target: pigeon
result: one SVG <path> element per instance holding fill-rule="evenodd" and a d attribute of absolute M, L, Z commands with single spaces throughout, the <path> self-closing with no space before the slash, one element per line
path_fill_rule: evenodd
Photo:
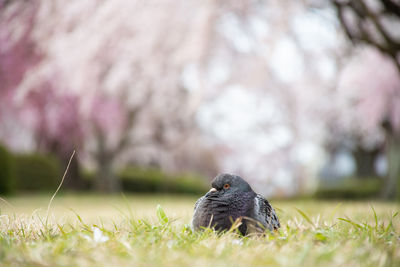
<path fill-rule="evenodd" d="M 242 221 L 238 229 L 242 235 L 264 233 L 267 228 L 270 231 L 277 230 L 280 226 L 279 220 L 274 210 L 267 200 L 260 195 L 255 193 L 250 186 L 244 179 L 237 175 L 223 173 L 216 176 L 212 182 L 212 187 L 210 191 L 196 201 L 192 221 L 192 229 L 195 231 L 211 227 L 218 231 L 229 230 L 237 219 Z"/>

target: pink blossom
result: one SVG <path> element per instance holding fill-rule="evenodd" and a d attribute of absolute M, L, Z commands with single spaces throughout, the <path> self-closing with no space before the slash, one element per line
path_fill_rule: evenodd
<path fill-rule="evenodd" d="M 381 127 L 381 123 L 385 120 L 388 120 L 396 131 L 400 131 L 400 125 L 399 121 L 400 113 L 400 75 L 391 60 L 377 51 L 372 49 L 366 49 L 345 69 L 339 86 L 339 90 L 348 100 L 348 108 L 353 109 L 356 117 L 354 123 L 359 127 L 370 133 Z"/>

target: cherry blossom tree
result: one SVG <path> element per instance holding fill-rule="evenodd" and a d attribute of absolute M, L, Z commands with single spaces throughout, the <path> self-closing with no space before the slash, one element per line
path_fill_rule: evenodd
<path fill-rule="evenodd" d="M 368 83 L 368 90 L 357 90 L 359 82 L 368 71 L 360 65 L 341 72 L 352 52 L 340 27 L 333 5 L 324 1 L 156 1 L 114 1 L 56 1 L 51 2 L 29 1 L 3 1 L 0 20 L 10 26 L 0 28 L 0 59 L 7 68 L 0 69 L 0 74 L 9 80 L 2 86 L 2 101 L 9 106 L 2 105 L 1 121 L 18 122 L 32 132 L 32 141 L 40 150 L 56 152 L 62 158 L 68 157 L 74 148 L 78 151 L 79 162 L 96 170 L 95 181 L 97 190 L 116 191 L 119 187 L 115 174 L 117 169 L 128 164 L 155 165 L 168 171 L 191 169 L 204 172 L 211 177 L 218 171 L 236 172 L 243 175 L 268 195 L 289 195 L 311 192 L 316 184 L 317 173 L 327 154 L 324 149 L 331 140 L 348 135 L 363 140 L 362 145 L 372 138 L 377 146 L 383 142 L 378 125 L 384 121 L 390 121 L 391 129 L 396 127 L 395 111 L 376 109 L 377 122 L 369 128 L 371 121 L 357 118 L 367 115 L 363 104 L 368 95 L 378 94 L 374 88 L 380 88 L 381 83 Z M 387 77 L 382 74 L 379 80 L 384 84 L 386 98 L 379 103 L 386 107 L 393 96 L 392 86 L 384 82 Z M 372 56 L 372 62 L 384 66 L 388 75 L 393 73 L 386 61 Z M 358 108 L 354 110 L 349 97 L 350 92 L 355 94 Z M 6 112 L 17 119 L 11 120 Z"/>
<path fill-rule="evenodd" d="M 21 100 L 16 89 L 22 82 L 30 70 L 39 65 L 44 56 L 43 52 L 39 48 L 33 36 L 38 15 L 39 4 L 36 0 L 28 3 L 2 1 L 1 6 L 1 25 L 8 25 L 0 30 L 1 39 L 0 59 L 1 65 L 0 70 L 1 84 L 0 95 L 1 108 L 0 119 L 5 126 L 11 125 L 16 120 L 22 118 L 27 126 L 33 130 L 32 138 L 38 150 L 46 152 L 53 152 L 59 157 L 61 162 L 67 162 L 74 146 L 81 141 L 82 133 L 76 119 L 78 115 L 76 109 L 78 101 L 76 96 L 66 94 L 62 95 L 56 94 L 51 79 L 43 80 L 39 87 L 31 91 Z M 80 188 L 78 161 L 74 160 L 70 170 L 67 185 L 72 188 Z M 3 127 L 1 132 L 2 138 L 11 143 L 14 136 L 19 129 L 10 132 L 8 127 Z"/>
<path fill-rule="evenodd" d="M 352 61 L 344 70 L 339 83 L 339 89 L 343 97 L 343 110 L 351 110 L 355 111 L 350 115 L 342 114 L 344 127 L 348 132 L 358 135 L 363 145 L 367 147 L 372 147 L 384 144 L 388 165 L 388 177 L 385 185 L 384 196 L 392 198 L 397 194 L 398 178 L 400 175 L 399 159 L 400 151 L 399 143 L 400 137 L 400 108 L 398 104 L 400 101 L 400 76 L 395 65 L 391 59 L 377 51 L 370 48 L 371 49 L 365 49 L 357 56 Z"/>
<path fill-rule="evenodd" d="M 370 46 L 381 52 L 383 56 L 375 51 L 368 50 L 366 58 L 359 64 L 368 63 L 355 67 L 355 73 L 350 71 L 354 76 L 353 81 L 347 86 L 356 90 L 349 90 L 355 95 L 358 114 L 365 118 L 359 121 L 366 123 L 360 129 L 374 129 L 379 132 L 383 132 L 386 154 L 388 165 L 388 176 L 383 195 L 387 198 L 400 197 L 400 109 L 398 104 L 400 100 L 400 37 L 398 29 L 400 25 L 400 4 L 396 1 L 387 0 L 377 1 L 368 1 L 358 0 L 356 1 L 334 1 L 338 18 L 347 36 L 354 44 Z M 351 79 L 346 76 L 347 80 Z"/>
<path fill-rule="evenodd" d="M 336 8 L 338 18 L 348 38 L 355 44 L 366 44 L 374 47 L 392 59 L 399 72 L 400 72 L 400 62 L 399 58 L 400 42 L 400 37 L 398 32 L 398 28 L 400 25 L 400 5 L 398 1 L 388 0 L 375 0 L 371 1 L 359 0 L 352 1 L 344 0 L 335 0 L 333 2 Z"/>
<path fill-rule="evenodd" d="M 33 69 L 24 61 L 18 62 L 14 56 L 19 51 L 7 50 L 4 57 L 9 56 L 14 65 L 3 71 L 7 75 L 17 68 L 26 67 L 29 71 L 20 74 L 19 79 L 10 86 L 10 95 L 26 126 L 33 131 L 34 140 L 39 149 L 57 151 L 64 155 L 76 148 L 82 160 L 92 162 L 97 169 L 96 188 L 105 191 L 115 191 L 119 189 L 114 170 L 117 165 L 121 166 L 127 159 L 123 157 L 124 153 L 132 155 L 142 146 L 147 147 L 148 159 L 159 161 L 161 166 L 173 169 L 173 162 L 168 155 L 180 147 L 184 137 L 189 138 L 196 130 L 193 118 L 195 108 L 199 103 L 197 94 L 190 94 L 181 84 L 182 68 L 190 61 L 197 60 L 206 51 L 205 42 L 191 31 L 194 27 L 206 32 L 209 22 L 210 12 L 205 5 L 181 1 L 173 4 L 156 1 L 150 4 L 139 1 L 126 2 L 116 0 L 109 4 L 94 0 L 83 3 L 79 1 L 66 3 L 62 1 L 47 3 L 32 1 L 31 5 L 37 8 L 31 13 L 35 20 L 30 22 L 24 14 L 15 15 L 15 25 L 3 30 L 4 36 L 2 44 L 6 44 L 11 35 L 20 25 L 29 29 L 20 41 L 22 49 L 29 51 L 29 43 L 25 40 L 30 40 L 35 50 L 40 52 L 40 58 Z M 7 4 L 2 11 L 6 15 L 12 11 L 21 12 L 27 8 L 24 1 L 15 1 Z"/>
<path fill-rule="evenodd" d="M 335 26 L 336 19 L 331 7 L 315 10 L 306 6 L 303 2 L 289 1 L 244 1 L 240 4 L 227 6 L 216 22 L 216 40 L 214 44 L 213 57 L 209 62 L 210 74 L 205 79 L 210 99 L 200 110 L 201 123 L 208 133 L 221 142 L 221 158 L 227 159 L 222 169 L 241 173 L 259 187 L 266 195 L 291 195 L 312 192 L 317 182 L 317 172 L 323 162 L 325 153 L 321 148 L 329 133 L 325 129 L 335 104 L 334 81 L 339 68 L 337 62 L 346 51 L 338 49 L 344 39 Z"/>
<path fill-rule="evenodd" d="M 17 8 L 9 1 L 0 1 L 0 25 L 3 25 L 0 29 L 0 95 L 0 119 L 3 125 L 10 125 L 15 119 L 16 109 L 14 105 L 15 88 L 21 83 L 27 71 L 38 64 L 42 57 L 40 51 L 38 51 L 32 36 L 38 7 L 37 3 L 30 2 L 30 3 Z M 1 127 L 0 132 L 3 139 L 10 140 L 14 133 L 6 129 L 9 127 Z M 13 31 L 16 27 L 19 31 Z"/>

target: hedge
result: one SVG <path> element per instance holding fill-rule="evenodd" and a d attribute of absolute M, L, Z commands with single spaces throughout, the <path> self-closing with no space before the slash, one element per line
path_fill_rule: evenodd
<path fill-rule="evenodd" d="M 337 198 L 344 199 L 356 199 L 373 198 L 377 198 L 381 192 L 383 187 L 384 180 L 378 177 L 360 178 L 349 177 L 341 180 L 335 181 L 333 185 L 333 183 L 321 182 L 315 194 L 317 198 L 333 199 Z"/>
<path fill-rule="evenodd" d="M 130 167 L 121 171 L 118 176 L 121 182 L 124 191 L 133 192 L 144 192 L 148 193 L 152 192 L 173 193 L 202 194 L 207 191 L 208 186 L 203 178 L 192 174 L 169 175 L 158 169 L 150 169 L 138 167 Z"/>
<path fill-rule="evenodd" d="M 12 193 L 15 189 L 15 172 L 14 159 L 12 154 L 4 147 L 0 145 L 0 194 L 8 194 Z"/>
<path fill-rule="evenodd" d="M 61 172 L 60 165 L 57 159 L 53 157 L 40 154 L 32 153 L 34 154 L 19 154 L 15 156 L 16 169 L 17 181 L 17 189 L 25 191 L 47 191 L 56 189 L 61 178 Z"/>

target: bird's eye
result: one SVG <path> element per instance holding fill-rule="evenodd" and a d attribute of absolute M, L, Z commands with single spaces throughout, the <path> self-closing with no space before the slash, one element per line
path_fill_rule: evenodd
<path fill-rule="evenodd" d="M 230 185 L 229 184 L 225 184 L 224 187 L 224 189 L 229 189 L 230 187 Z"/>

